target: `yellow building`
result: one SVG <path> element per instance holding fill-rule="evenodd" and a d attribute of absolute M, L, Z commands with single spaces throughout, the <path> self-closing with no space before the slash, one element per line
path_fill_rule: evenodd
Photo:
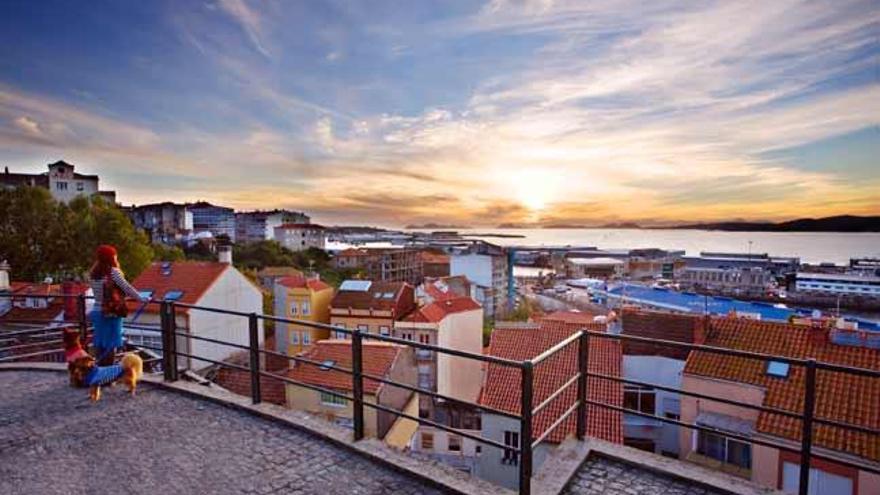
<path fill-rule="evenodd" d="M 275 316 L 318 323 L 330 323 L 330 303 L 334 294 L 333 288 L 317 278 L 307 278 L 303 276 L 291 276 L 282 278 L 275 283 L 274 294 L 274 312 Z M 329 330 L 311 328 L 303 325 L 277 322 L 276 327 L 276 350 L 291 355 L 296 355 L 304 351 L 317 341 L 329 338 Z"/>

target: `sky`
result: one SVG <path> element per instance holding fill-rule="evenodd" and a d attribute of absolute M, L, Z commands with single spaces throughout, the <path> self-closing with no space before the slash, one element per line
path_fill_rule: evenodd
<path fill-rule="evenodd" d="M 426 222 L 476 226 L 517 223 L 594 225 L 626 221 L 657 223 L 743 219 L 774 220 L 842 214 L 880 214 L 880 5 L 875 1 L 542 1 L 336 1 L 304 2 L 229 0 L 125 2 L 94 0 L 87 2 L 10 0 L 0 6 L 0 165 L 17 172 L 43 172 L 48 163 L 64 158 L 83 173 L 100 174 L 103 189 L 115 189 L 122 204 L 206 200 L 239 209 L 288 208 L 305 211 L 321 223 L 398 226 Z"/>

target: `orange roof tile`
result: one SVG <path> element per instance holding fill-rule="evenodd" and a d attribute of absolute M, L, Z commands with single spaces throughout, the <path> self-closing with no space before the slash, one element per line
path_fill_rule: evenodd
<path fill-rule="evenodd" d="M 277 281 L 277 283 L 288 288 L 307 288 L 316 291 L 320 291 L 331 288 L 328 284 L 318 279 L 312 278 L 307 278 L 301 275 L 294 275 L 296 276 L 285 277 Z"/>
<path fill-rule="evenodd" d="M 404 318 L 404 321 L 415 322 L 426 322 L 437 323 L 444 319 L 447 315 L 457 313 L 481 309 L 482 307 L 478 302 L 469 297 L 460 297 L 453 299 L 448 299 L 434 302 L 417 309 Z"/>
<path fill-rule="evenodd" d="M 519 361 L 533 358 L 585 326 L 580 323 L 569 323 L 553 320 L 529 324 L 498 324 L 492 334 L 488 354 Z M 480 400 L 481 404 L 516 414 L 520 414 L 521 388 L 521 371 L 515 368 L 489 363 Z M 537 406 L 557 390 L 577 372 L 577 343 L 573 343 L 536 366 L 534 373 L 534 395 L 533 406 Z M 587 435 L 622 444 L 623 436 L 621 412 L 595 406 L 588 406 Z M 590 339 L 589 368 L 591 372 L 620 376 L 622 357 L 619 342 L 608 339 Z M 573 384 L 534 417 L 533 437 L 537 438 L 576 401 L 577 384 Z M 620 383 L 592 377 L 588 380 L 588 399 L 622 407 L 623 389 Z M 559 443 L 575 431 L 576 414 L 573 414 L 547 437 L 548 442 Z M 605 331 L 605 325 L 591 324 L 585 328 L 595 331 Z"/>
<path fill-rule="evenodd" d="M 288 372 L 289 378 L 308 384 L 341 391 L 352 391 L 352 376 L 348 373 L 331 369 L 325 369 L 309 363 L 298 362 Z M 385 377 L 395 360 L 402 350 L 402 346 L 384 342 L 364 341 L 362 345 L 363 355 L 363 373 L 371 375 Z M 348 369 L 352 368 L 352 353 L 351 340 L 339 339 L 318 341 L 302 355 L 306 358 L 321 363 L 332 361 L 332 365 Z M 382 383 L 365 377 L 364 382 L 364 394 L 375 395 Z"/>
<path fill-rule="evenodd" d="M 154 262 L 131 283 L 139 290 L 153 290 L 153 299 L 163 299 L 168 291 L 181 291 L 182 295 L 177 301 L 189 304 L 197 304 L 202 297 L 230 265 L 217 262 L 185 261 L 181 262 Z M 148 312 L 158 312 L 159 304 L 149 304 L 144 310 Z M 167 263 L 170 267 L 170 272 L 166 275 L 162 268 Z M 129 307 L 133 310 L 141 305 L 138 303 L 130 303 Z M 180 308 L 183 312 L 186 308 Z"/>
<path fill-rule="evenodd" d="M 705 339 L 708 345 L 794 358 L 813 358 L 817 361 L 876 370 L 880 370 L 880 350 L 833 344 L 822 334 L 815 333 L 829 330 L 794 325 L 733 318 L 717 318 L 712 320 Z M 791 365 L 788 378 L 778 378 L 767 375 L 765 361 L 694 351 L 688 358 L 684 373 L 765 387 L 764 406 L 801 413 L 805 395 L 804 390 L 805 368 Z M 873 428 L 880 428 L 880 378 L 863 377 L 846 373 L 818 370 L 815 415 L 821 418 Z M 875 436 L 818 424 L 814 429 L 813 445 L 845 452 L 880 462 L 880 443 Z M 801 424 L 797 419 L 761 412 L 756 425 L 757 432 L 797 441 L 801 439 Z"/>
<path fill-rule="evenodd" d="M 561 310 L 543 315 L 536 318 L 537 321 L 546 321 L 550 320 L 555 321 L 560 321 L 569 323 L 592 324 L 594 323 L 595 314 L 590 312 L 574 311 L 569 310 L 565 311 Z"/>

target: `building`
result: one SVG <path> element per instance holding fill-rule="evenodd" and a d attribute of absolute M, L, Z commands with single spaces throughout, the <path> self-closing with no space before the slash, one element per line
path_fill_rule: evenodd
<path fill-rule="evenodd" d="M 680 274 L 678 281 L 681 285 L 691 288 L 704 288 L 710 290 L 721 291 L 762 292 L 773 282 L 774 278 L 768 270 L 760 267 L 731 267 L 727 268 L 713 267 L 694 267 L 688 266 Z"/>
<path fill-rule="evenodd" d="M 274 285 L 274 316 L 325 324 L 330 324 L 330 305 L 334 292 L 333 288 L 317 278 L 311 278 L 300 275 L 280 278 Z M 275 322 L 275 340 L 277 352 L 284 353 L 293 356 L 298 354 L 309 348 L 316 341 L 330 338 L 330 331 L 325 329 L 318 329 L 301 325 L 279 322 Z"/>
<path fill-rule="evenodd" d="M 445 277 L 450 275 L 450 259 L 448 255 L 441 253 L 434 252 L 429 250 L 425 250 L 421 253 L 423 272 L 424 277 Z"/>
<path fill-rule="evenodd" d="M 478 354 L 482 352 L 483 315 L 481 306 L 469 296 L 436 301 L 421 307 L 395 323 L 392 336 L 426 344 Z M 482 367 L 480 361 L 417 348 L 415 352 L 418 375 L 418 387 L 460 400 L 474 403 L 478 400 Z M 415 451 L 431 455 L 468 472 L 473 471 L 477 445 L 473 441 L 430 426 L 420 425 L 411 447 Z M 480 414 L 478 409 L 460 404 L 453 401 L 435 399 L 427 395 L 420 395 L 419 416 L 448 426 L 479 434 Z"/>
<path fill-rule="evenodd" d="M 492 334 L 488 354 L 494 356 L 520 361 L 533 358 L 586 326 L 581 323 L 549 319 L 534 323 L 498 323 Z M 521 377 L 519 369 L 489 363 L 479 404 L 515 414 L 520 414 L 521 390 Z M 534 404 L 539 404 L 560 388 L 577 373 L 577 345 L 569 345 L 537 366 L 534 372 Z M 475 475 L 509 488 L 516 488 L 518 479 L 519 459 L 515 452 L 484 445 L 477 459 Z M 621 414 L 613 409 L 589 406 L 587 410 L 587 436 L 622 444 L 623 436 Z M 618 341 L 594 338 L 590 340 L 589 372 L 620 376 L 621 364 L 621 349 Z M 482 436 L 506 445 L 517 446 L 521 445 L 519 421 L 485 411 L 482 415 Z M 576 386 L 568 388 L 533 418 L 532 442 L 539 437 L 576 401 Z M 558 444 L 575 433 L 576 414 L 572 414 L 541 443 L 534 449 L 533 466 L 536 472 L 548 455 Z M 591 400 L 622 407 L 623 391 L 620 383 L 592 377 L 588 381 L 587 398 Z M 604 332 L 605 324 L 594 324 L 587 329 Z"/>
<path fill-rule="evenodd" d="M 231 242 L 236 242 L 236 219 L 234 210 L 231 208 L 216 206 L 204 201 L 200 201 L 195 203 L 187 204 L 188 210 L 192 212 L 193 224 L 193 233 L 198 234 L 209 233 L 214 237 L 222 236 L 227 236 Z"/>
<path fill-rule="evenodd" d="M 257 272 L 257 281 L 261 287 L 273 293 L 275 284 L 281 278 L 289 277 L 304 276 L 303 272 L 293 267 L 285 266 L 267 266 Z"/>
<path fill-rule="evenodd" d="M 286 223 L 274 228 L 274 239 L 286 248 L 292 251 L 303 251 L 312 248 L 325 250 L 326 242 L 325 228 L 319 224 L 299 223 Z"/>
<path fill-rule="evenodd" d="M 622 363 L 623 378 L 655 384 L 674 389 L 682 389 L 682 373 L 689 353 L 687 349 L 623 340 L 622 345 L 623 354 Z M 660 339 L 692 344 L 702 344 L 704 339 L 704 318 L 680 313 L 640 310 L 633 308 L 624 308 L 619 319 L 622 334 L 645 338 Z M 679 457 L 679 427 L 635 414 L 624 414 L 624 444 L 630 446 L 670 457 Z M 680 394 L 659 389 L 624 384 L 624 407 L 645 413 L 676 420 L 680 418 L 681 404 Z"/>
<path fill-rule="evenodd" d="M 128 209 L 128 214 L 136 228 L 144 230 L 150 238 L 151 242 L 156 243 L 170 244 L 182 241 L 193 232 L 193 215 L 186 205 L 169 202 L 133 206 Z"/>
<path fill-rule="evenodd" d="M 745 269 L 761 269 L 767 272 L 772 276 L 782 276 L 795 273 L 800 266 L 800 259 L 796 257 L 772 257 L 766 253 L 736 253 L 714 252 L 701 252 L 699 257 L 682 257 L 683 261 L 688 268 L 732 269 L 736 268 Z"/>
<path fill-rule="evenodd" d="M 741 403 L 801 413 L 805 395 L 805 368 L 777 361 L 767 361 L 697 351 L 690 353 L 683 375 L 683 390 L 722 397 Z M 880 371 L 880 349 L 838 340 L 835 329 L 822 326 L 803 326 L 733 318 L 713 318 L 706 334 L 706 345 L 799 359 L 814 359 L 821 362 Z M 680 440 L 682 458 L 747 478 L 762 485 L 792 493 L 797 493 L 800 454 L 740 441 L 718 434 L 682 429 Z M 682 396 L 681 421 L 800 448 L 801 420 L 787 416 Z M 880 379 L 839 372 L 819 370 L 816 375 L 815 412 L 822 419 L 874 429 L 880 428 Z M 826 424 L 814 424 L 813 451 L 828 458 L 880 467 L 880 442 L 875 434 L 844 429 Z M 820 495 L 863 495 L 880 493 L 880 475 L 822 459 L 812 459 L 810 493 Z"/>
<path fill-rule="evenodd" d="M 352 369 L 352 346 L 350 340 L 331 340 L 318 341 L 302 356 L 321 365 L 298 362 L 288 372 L 288 377 L 298 382 L 328 389 L 347 396 L 352 396 L 352 375 L 333 368 Z M 364 340 L 362 348 L 363 373 L 414 386 L 417 377 L 412 348 L 383 342 Z M 353 406 L 352 401 L 330 394 L 287 383 L 287 401 L 290 408 L 308 412 L 348 428 L 353 428 Z M 413 409 L 418 398 L 409 390 L 365 378 L 363 389 L 365 402 L 405 411 Z M 396 428 L 412 431 L 412 420 L 400 420 L 393 414 L 364 406 L 364 431 L 366 436 L 384 439 L 390 443 L 397 443 L 398 439 L 392 430 Z"/>
<path fill-rule="evenodd" d="M 423 283 L 417 286 L 415 290 L 415 295 L 419 305 L 427 305 L 437 301 L 462 297 L 466 297 L 475 298 L 476 293 L 475 288 L 465 276 L 450 276 L 435 278 L 426 278 Z"/>
<path fill-rule="evenodd" d="M 850 273 L 827 273 L 797 272 L 796 277 L 795 287 L 798 292 L 807 292 L 836 295 L 855 295 L 869 297 L 880 297 L 880 276 L 864 272 Z"/>
<path fill-rule="evenodd" d="M 115 191 L 100 191 L 99 186 L 99 177 L 95 175 L 86 175 L 75 172 L 75 166 L 64 161 L 60 160 L 48 165 L 48 171 L 41 174 L 10 173 L 8 167 L 4 167 L 4 172 L 0 177 L 0 187 L 8 189 L 26 186 L 48 189 L 53 198 L 58 201 L 66 203 L 79 196 L 99 196 L 112 204 L 116 203 Z"/>
<path fill-rule="evenodd" d="M 338 253 L 333 260 L 334 267 L 340 269 L 359 269 L 363 271 L 367 279 L 378 281 L 395 281 L 406 282 L 413 285 L 421 283 L 423 277 L 421 251 L 415 249 L 405 248 L 349 248 Z"/>
<path fill-rule="evenodd" d="M 180 262 L 154 262 L 132 282 L 144 297 L 176 301 L 189 304 L 247 313 L 261 313 L 263 301 L 260 289 L 229 263 L 184 261 Z M 245 346 L 249 345 L 249 320 L 240 316 L 179 307 L 176 310 L 176 324 L 179 332 L 223 341 Z M 159 305 L 155 303 L 144 305 L 132 302 L 130 306 L 130 318 L 127 323 L 133 325 L 126 329 L 126 336 L 135 344 L 142 344 L 161 349 Z M 178 335 L 176 343 L 178 351 L 218 361 L 225 359 L 239 349 Z M 211 364 L 180 356 L 181 367 L 202 368 Z M 259 320 L 259 340 L 263 342 L 262 320 Z"/>
<path fill-rule="evenodd" d="M 285 224 L 310 224 L 310 217 L 300 212 L 275 209 L 276 210 L 262 211 L 241 212 L 235 214 L 236 242 L 249 243 L 275 239 L 275 228 Z"/>
<path fill-rule="evenodd" d="M 59 325 L 68 322 L 79 321 L 82 316 L 79 312 L 76 299 L 60 297 L 36 297 L 34 296 L 81 295 L 92 296 L 92 291 L 88 284 L 73 282 L 66 282 L 59 284 L 48 282 L 41 283 L 19 282 L 8 282 L 8 265 L 0 265 L 0 329 L 10 327 L 27 326 L 34 326 L 38 327 Z M 6 275 L 6 284 L 1 280 Z"/>
<path fill-rule="evenodd" d="M 364 280 L 347 280 L 342 283 L 332 300 L 330 306 L 330 321 L 332 326 L 353 330 L 357 329 L 363 332 L 390 335 L 396 321 L 402 319 L 415 309 L 414 288 L 405 282 L 375 282 Z M 341 339 L 349 338 L 348 334 L 340 332 L 334 337 Z"/>
<path fill-rule="evenodd" d="M 618 278 L 623 275 L 626 263 L 619 259 L 603 257 L 593 258 L 577 258 L 574 257 L 566 259 L 566 273 L 569 278 L 587 278 L 610 279 Z"/>
<path fill-rule="evenodd" d="M 450 272 L 452 276 L 461 275 L 466 276 L 475 286 L 476 299 L 483 307 L 486 319 L 494 320 L 506 307 L 508 284 L 508 253 L 503 247 L 480 241 L 463 246 L 454 247 L 450 255 Z"/>

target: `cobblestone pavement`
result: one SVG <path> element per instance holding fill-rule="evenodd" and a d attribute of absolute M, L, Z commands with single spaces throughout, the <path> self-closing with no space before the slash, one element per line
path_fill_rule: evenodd
<path fill-rule="evenodd" d="M 627 464 L 600 457 L 592 457 L 578 471 L 564 493 L 574 495 L 598 494 L 613 495 L 661 494 L 668 495 L 719 495 L 723 493 L 701 487 L 692 485 L 674 478 L 661 475 Z"/>
<path fill-rule="evenodd" d="M 0 373 L 0 494 L 224 494 L 228 493 L 403 494 L 438 493 L 409 478 L 312 435 L 232 409 L 147 386 L 142 387 L 133 399 L 121 387 L 105 388 L 102 400 L 96 404 L 89 403 L 86 390 L 69 388 L 65 374 L 9 371 Z"/>

